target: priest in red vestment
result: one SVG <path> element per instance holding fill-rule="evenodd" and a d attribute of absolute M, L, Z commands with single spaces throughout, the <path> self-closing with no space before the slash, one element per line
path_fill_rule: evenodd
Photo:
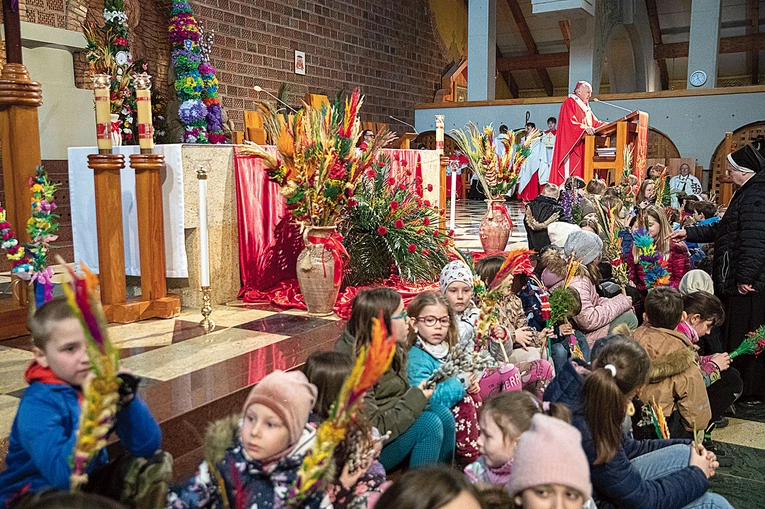
<path fill-rule="evenodd" d="M 595 129 L 605 124 L 597 119 L 590 109 L 588 102 L 592 92 L 592 87 L 588 82 L 580 81 L 576 85 L 573 93 L 562 104 L 558 118 L 558 125 L 552 159 L 549 182 L 560 186 L 570 175 L 583 177 L 584 135 L 593 133 Z"/>

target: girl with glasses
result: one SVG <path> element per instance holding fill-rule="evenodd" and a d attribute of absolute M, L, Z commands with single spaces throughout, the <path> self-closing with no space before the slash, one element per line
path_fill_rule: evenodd
<path fill-rule="evenodd" d="M 396 337 L 397 347 L 392 364 L 376 384 L 365 394 L 364 415 L 381 434 L 392 433 L 378 459 L 388 471 L 410 457 L 409 464 L 410 468 L 441 462 L 449 462 L 454 452 L 455 436 L 455 422 L 449 408 L 432 400 L 433 389 L 425 389 L 424 383 L 409 384 L 407 378 L 407 336 L 408 328 L 403 300 L 397 291 L 387 288 L 377 288 L 360 292 L 353 300 L 351 315 L 344 332 L 335 345 L 335 350 L 355 358 L 361 348 L 371 343 L 372 318 L 379 318 L 382 312 L 384 326 Z"/>

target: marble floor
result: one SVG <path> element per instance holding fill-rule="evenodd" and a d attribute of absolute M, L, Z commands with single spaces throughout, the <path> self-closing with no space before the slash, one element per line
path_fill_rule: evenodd
<path fill-rule="evenodd" d="M 134 324 L 111 326 L 109 332 L 126 366 L 143 378 L 141 392 L 164 431 L 163 447 L 174 456 L 176 477 L 180 478 L 190 475 L 202 457 L 203 435 L 208 422 L 238 411 L 252 385 L 274 369 L 290 369 L 300 366 L 313 351 L 331 349 L 344 324 L 336 318 L 314 318 L 301 311 L 283 310 L 267 305 L 236 302 L 214 309 L 212 316 L 218 327 L 207 335 L 198 325 L 200 316 L 197 310 L 185 310 L 176 319 L 147 321 Z M 720 468 L 713 480 L 713 490 L 725 495 L 736 508 L 762 508 L 765 494 L 765 407 L 753 410 L 739 409 L 727 428 L 715 431 L 714 437 L 731 465 Z M 0 461 L 4 456 L 4 446 L 21 396 L 26 386 L 22 375 L 32 357 L 28 336 L 0 342 Z M 457 205 L 455 240 L 458 247 L 479 251 L 478 224 L 486 209 L 483 202 L 458 201 Z M 515 226 L 510 242 L 525 242 L 521 204 L 511 203 L 509 212 Z"/>

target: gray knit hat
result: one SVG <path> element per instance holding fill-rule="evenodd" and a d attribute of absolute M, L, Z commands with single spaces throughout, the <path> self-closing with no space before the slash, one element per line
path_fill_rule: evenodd
<path fill-rule="evenodd" d="M 571 233 L 566 240 L 564 247 L 565 256 L 569 257 L 573 251 L 576 257 L 581 259 L 583 264 L 587 265 L 595 260 L 602 253 L 603 243 L 597 234 L 587 231 L 579 230 Z"/>

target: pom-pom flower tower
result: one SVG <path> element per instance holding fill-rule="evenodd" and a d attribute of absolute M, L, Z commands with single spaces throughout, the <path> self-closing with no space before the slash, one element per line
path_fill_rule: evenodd
<path fill-rule="evenodd" d="M 201 64 L 199 68 L 203 81 L 202 100 L 207 108 L 207 117 L 206 117 L 208 137 L 208 141 L 213 144 L 222 144 L 227 142 L 223 131 L 223 120 L 222 116 L 221 103 L 218 92 L 218 80 L 216 75 L 216 71 L 210 60 L 210 56 L 214 39 L 214 31 L 207 32 L 202 30 L 201 38 L 199 43 L 201 51 Z"/>
<path fill-rule="evenodd" d="M 200 72 L 201 56 L 201 49 L 199 43 L 201 37 L 198 25 L 188 1 L 173 1 L 169 29 L 169 39 L 173 46 L 172 58 L 176 76 L 175 89 L 181 103 L 179 114 L 185 129 L 182 141 L 186 143 L 208 143 L 207 124 L 208 108 L 202 100 L 202 94 L 204 87 L 204 81 Z"/>

